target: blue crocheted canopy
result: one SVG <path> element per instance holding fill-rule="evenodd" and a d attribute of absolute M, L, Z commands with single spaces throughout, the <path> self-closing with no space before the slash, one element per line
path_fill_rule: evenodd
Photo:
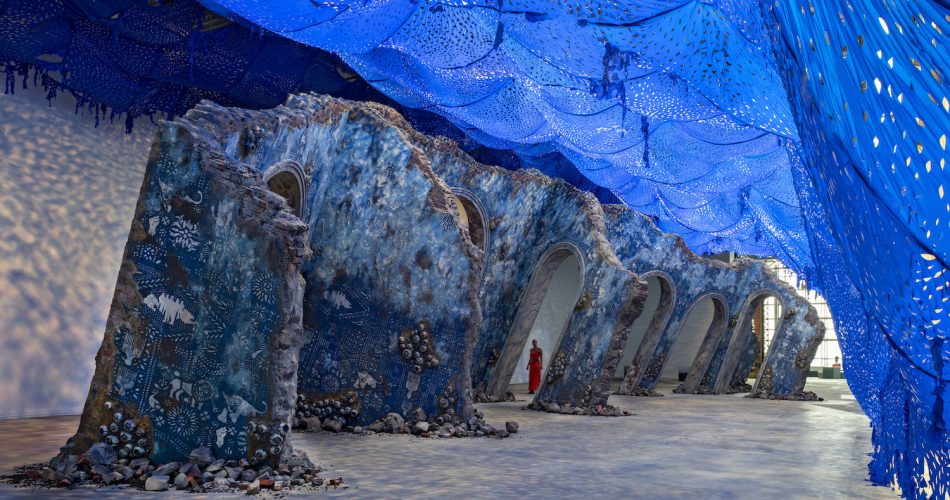
<path fill-rule="evenodd" d="M 652 216 L 662 229 L 682 235 L 693 250 L 777 256 L 827 297 L 835 318 L 850 385 L 873 423 L 875 447 L 871 478 L 880 483 L 896 482 L 911 496 L 948 493 L 950 440 L 944 415 L 946 396 L 947 278 L 950 183 L 945 172 L 950 115 L 947 35 L 950 31 L 950 8 L 946 0 L 852 0 L 848 1 L 692 0 L 559 1 L 543 0 L 280 0 L 147 0 L 45 0 L 38 2 L 0 0 L 0 60 L 7 62 L 8 91 L 13 90 L 15 74 L 32 68 L 49 89 L 67 88 L 87 101 L 131 117 L 154 112 L 181 113 L 202 97 L 252 107 L 273 107 L 292 92 L 312 90 L 344 97 L 376 100 L 398 107 L 421 131 L 451 136 L 480 159 L 512 168 L 529 166 L 566 179 L 606 201 L 620 201 Z"/>

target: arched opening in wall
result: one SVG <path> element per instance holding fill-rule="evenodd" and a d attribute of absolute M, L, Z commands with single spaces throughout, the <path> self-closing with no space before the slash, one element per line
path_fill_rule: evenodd
<path fill-rule="evenodd" d="M 470 239 L 474 244 L 484 252 L 486 252 L 489 239 L 489 228 L 487 224 L 487 214 L 482 204 L 474 194 L 466 190 L 459 188 L 453 188 L 453 192 L 460 203 L 460 214 L 467 227 Z"/>
<path fill-rule="evenodd" d="M 520 302 L 513 324 L 497 362 L 488 385 L 488 395 L 502 398 L 513 383 L 517 392 L 528 392 L 529 369 L 534 339 L 541 350 L 541 372 L 534 376 L 541 380 L 552 360 L 580 297 L 584 279 L 584 264 L 579 251 L 571 244 L 559 244 L 546 253 L 535 268 Z"/>
<path fill-rule="evenodd" d="M 729 347 L 720 376 L 728 376 L 728 383 L 722 386 L 722 391 L 728 393 L 748 392 L 752 390 L 752 382 L 758 375 L 761 367 L 765 361 L 771 342 L 779 328 L 783 317 L 782 301 L 773 293 L 767 291 L 754 294 L 747 300 L 734 334 L 734 338 Z"/>
<path fill-rule="evenodd" d="M 727 307 L 724 301 L 717 295 L 705 295 L 690 306 L 684 319 L 680 324 L 678 333 L 674 342 L 670 349 L 668 357 L 659 378 L 663 382 L 675 385 L 686 381 L 691 369 L 699 356 L 702 346 L 717 343 L 706 339 L 716 339 L 720 338 L 727 325 Z"/>
<path fill-rule="evenodd" d="M 284 198 L 295 215 L 299 217 L 302 215 L 304 206 L 304 176 L 303 171 L 296 162 L 288 161 L 284 161 L 273 166 L 265 172 L 264 177 L 269 189 L 276 194 Z"/>
<path fill-rule="evenodd" d="M 649 272 L 640 277 L 648 283 L 648 295 L 642 312 L 629 329 L 628 336 L 622 357 L 616 368 L 613 376 L 614 380 L 623 380 L 631 366 L 642 341 L 647 335 L 655 336 L 661 333 L 668 323 L 674 302 L 674 287 L 668 275 L 658 272 Z"/>

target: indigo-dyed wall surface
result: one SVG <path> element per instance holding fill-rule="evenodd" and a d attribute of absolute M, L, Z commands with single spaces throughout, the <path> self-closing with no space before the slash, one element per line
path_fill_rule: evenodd
<path fill-rule="evenodd" d="M 115 284 L 154 129 L 147 120 L 139 120 L 130 136 L 125 134 L 121 120 L 116 126 L 103 121 L 96 129 L 94 116 L 75 112 L 75 102 L 65 95 L 50 104 L 43 89 L 22 90 L 18 84 L 15 95 L 0 95 L 0 352 L 4 353 L 0 366 L 0 419 L 80 413 L 95 365 L 94 356 L 101 342 Z"/>
<path fill-rule="evenodd" d="M 304 263 L 303 272 L 306 282 L 299 390 L 303 413 L 323 409 L 321 416 L 341 416 L 347 425 L 365 425 L 391 412 L 406 414 L 416 407 L 433 416 L 470 412 L 468 364 L 480 320 L 477 293 L 482 253 L 470 241 L 455 198 L 445 184 L 431 171 L 427 157 L 410 141 L 408 125 L 392 109 L 311 95 L 291 97 L 286 106 L 258 112 L 202 104 L 185 117 L 215 134 L 228 155 L 263 171 L 278 163 L 293 161 L 308 175 L 302 219 L 307 223 L 313 256 Z"/>
<path fill-rule="evenodd" d="M 618 335 L 624 335 L 642 308 L 647 285 L 620 264 L 605 237 L 603 215 L 600 204 L 593 196 L 532 170 L 510 171 L 477 163 L 459 151 L 453 143 L 416 134 L 417 141 L 432 161 L 433 169 L 452 186 L 466 189 L 483 204 L 487 213 L 490 232 L 481 291 L 481 303 L 484 319 L 472 363 L 473 387 L 495 398 L 503 395 L 530 331 L 530 320 L 523 331 L 516 326 L 519 309 L 523 307 L 540 307 L 542 296 L 532 295 L 527 286 L 547 253 L 556 248 L 573 248 L 583 265 L 581 292 L 556 351 L 546 353 L 547 374 L 536 397 L 538 401 L 570 402 L 574 406 L 587 407 L 605 403 L 609 392 L 609 379 L 622 353 L 613 353 Z M 559 356 L 563 356 L 563 371 L 551 368 Z M 553 275 L 557 262 L 549 270 Z"/>
<path fill-rule="evenodd" d="M 621 387 L 621 392 L 629 394 L 653 389 L 691 306 L 704 296 L 712 294 L 724 304 L 728 321 L 720 328 L 711 330 L 704 341 L 682 388 L 689 392 L 723 392 L 729 389 L 740 366 L 748 373 L 749 365 L 748 337 L 752 334 L 749 325 L 753 311 L 752 302 L 761 299 L 765 293 L 774 295 L 782 302 L 784 318 L 779 326 L 761 372 L 769 374 L 761 388 L 765 392 L 788 396 L 802 391 L 808 367 L 824 331 L 814 309 L 792 289 L 778 280 L 761 262 L 744 259 L 729 264 L 696 256 L 684 245 L 682 239 L 661 233 L 647 217 L 622 206 L 609 205 L 604 208 L 607 215 L 607 234 L 618 256 L 630 269 L 639 274 L 661 270 L 673 283 L 673 307 L 669 322 L 646 334 L 638 349 L 629 372 Z"/>
<path fill-rule="evenodd" d="M 300 302 L 303 288 L 298 266 L 308 252 L 305 240 L 306 226 L 290 214 L 283 199 L 268 191 L 259 174 L 224 159 L 216 145 L 201 137 L 201 130 L 184 123 L 171 122 L 162 127 L 151 152 L 116 287 L 116 291 L 79 430 L 70 453 L 84 452 L 97 440 L 114 445 L 121 458 L 149 456 L 156 462 L 181 461 L 197 446 L 209 446 L 218 457 L 276 461 L 290 452 L 287 432 L 296 397 L 294 390 L 300 337 Z M 250 424 L 268 425 L 266 432 Z"/>

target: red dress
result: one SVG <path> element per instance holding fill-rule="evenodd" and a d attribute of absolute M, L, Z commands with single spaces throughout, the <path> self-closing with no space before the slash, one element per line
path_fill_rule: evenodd
<path fill-rule="evenodd" d="M 531 392 L 536 391 L 539 386 L 541 381 L 542 361 L 542 350 L 539 348 L 532 348 L 530 352 L 530 356 L 528 368 L 529 370 L 529 382 L 528 387 Z"/>

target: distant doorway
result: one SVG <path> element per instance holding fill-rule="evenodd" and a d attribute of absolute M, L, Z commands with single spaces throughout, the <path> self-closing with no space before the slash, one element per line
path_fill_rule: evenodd
<path fill-rule="evenodd" d="M 660 379 L 670 382 L 685 382 L 691 369 L 696 362 L 701 352 L 701 347 L 707 344 L 715 343 L 712 339 L 720 339 L 727 326 L 727 316 L 725 303 L 717 297 L 707 295 L 699 299 L 692 305 L 687 313 L 685 320 L 681 323 L 680 330 L 672 346 L 666 363 L 660 375 Z"/>

